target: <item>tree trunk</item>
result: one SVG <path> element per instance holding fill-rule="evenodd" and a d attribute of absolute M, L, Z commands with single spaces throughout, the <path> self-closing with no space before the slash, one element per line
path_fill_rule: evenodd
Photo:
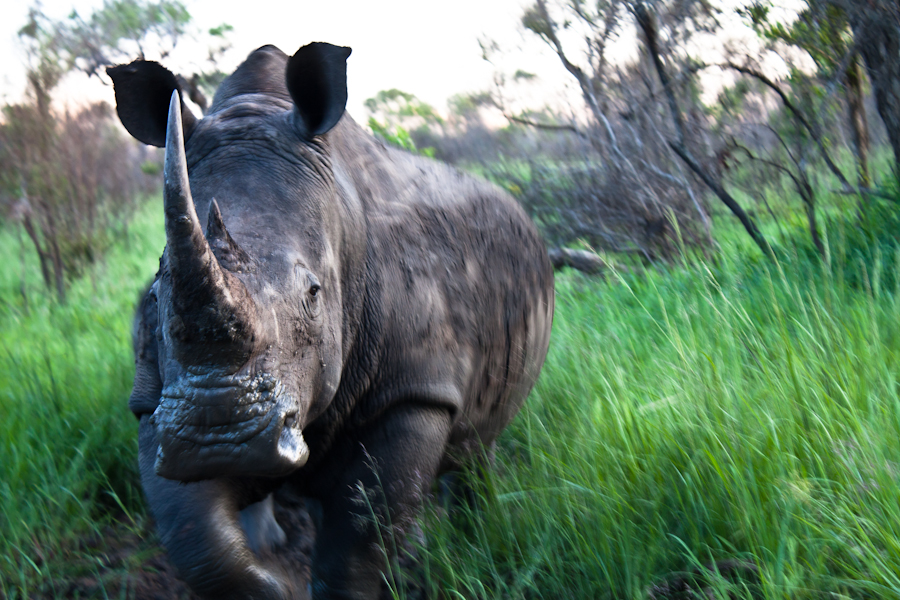
<path fill-rule="evenodd" d="M 846 73 L 845 79 L 846 83 L 846 92 L 849 108 L 849 116 L 857 156 L 858 178 L 858 185 L 863 188 L 869 188 L 871 184 L 869 169 L 869 151 L 870 141 L 864 100 L 863 85 L 862 81 L 863 75 L 859 56 L 855 56 L 852 61 Z"/>
<path fill-rule="evenodd" d="M 815 208 L 815 194 L 805 171 L 801 169 L 800 175 L 802 179 L 798 181 L 797 186 L 805 207 L 808 220 L 808 224 L 811 237 L 819 255 L 823 260 L 826 255 L 825 247 L 819 232 Z"/>
<path fill-rule="evenodd" d="M 46 251 L 42 248 L 40 238 L 29 215 L 26 215 L 23 219 L 23 225 L 28 235 L 35 247 L 38 256 L 44 283 L 48 291 L 53 289 L 53 280 L 50 273 L 49 264 L 49 258 Z"/>
<path fill-rule="evenodd" d="M 808 224 L 811 236 L 820 258 L 824 259 L 826 254 L 825 247 L 818 230 L 817 219 L 814 204 L 807 203 L 805 206 L 808 220 Z"/>
<path fill-rule="evenodd" d="M 57 239 L 54 235 L 50 240 L 50 246 L 55 286 L 59 302 L 62 304 L 66 304 L 66 296 L 64 263 Z"/>
<path fill-rule="evenodd" d="M 850 21 L 854 36 L 866 65 L 868 75 L 871 81 L 879 113 L 885 126 L 894 154 L 894 170 L 900 175 L 900 31 L 894 2 L 883 0 L 877 0 L 858 5 L 850 11 Z"/>
<path fill-rule="evenodd" d="M 555 248 L 548 250 L 548 255 L 554 268 L 558 270 L 564 267 L 569 267 L 588 274 L 599 274 L 603 273 L 605 267 L 605 263 L 601 257 L 588 251 L 565 248 Z"/>

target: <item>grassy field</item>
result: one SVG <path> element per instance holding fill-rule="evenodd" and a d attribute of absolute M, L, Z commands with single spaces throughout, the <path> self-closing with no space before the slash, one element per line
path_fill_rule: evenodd
<path fill-rule="evenodd" d="M 525 410 L 502 439 L 497 470 L 486 478 L 486 510 L 454 524 L 433 511 L 429 526 L 438 530 L 425 551 L 435 586 L 456 591 L 449 597 L 692 598 L 704 588 L 716 598 L 900 597 L 900 406 L 897 388 L 900 354 L 900 297 L 895 256 L 880 257 L 876 246 L 821 264 L 804 253 L 783 256 L 776 266 L 726 261 L 714 267 L 701 264 L 601 284 L 566 275 L 557 283 L 557 309 L 550 354 L 537 389 Z"/>
<path fill-rule="evenodd" d="M 864 236 L 838 219 L 830 222 L 828 258 L 819 262 L 801 245 L 783 244 L 777 265 L 723 251 L 715 263 L 692 262 L 601 281 L 566 272 L 557 278 L 557 307 L 550 353 L 539 384 L 522 413 L 500 440 L 495 468 L 484 475 L 482 507 L 448 514 L 435 505 L 422 518 L 428 546 L 418 551 L 428 590 L 442 598 L 872 598 L 900 598 L 900 397 L 900 258 L 893 221 L 879 236 Z M 115 521 L 140 525 L 143 508 L 135 472 L 136 428 L 126 406 L 131 380 L 130 324 L 134 299 L 155 271 L 162 244 L 161 207 L 155 201 L 137 217 L 126 246 L 117 247 L 89 277 L 73 285 L 69 306 L 56 306 L 39 291 L 35 264 L 10 259 L 0 272 L 0 542 L 0 596 L 15 598 L 63 596 L 64 582 L 92 570 L 81 540 Z M 16 236 L 3 231 L 0 242 L 4 257 L 20 256 Z M 19 283 L 26 272 L 27 311 Z"/>
<path fill-rule="evenodd" d="M 126 405 L 134 373 L 130 339 L 133 308 L 139 293 L 154 275 L 164 243 L 161 201 L 150 202 L 131 225 L 129 233 L 88 276 L 72 284 L 68 304 L 62 307 L 43 291 L 36 257 L 28 245 L 23 257 L 21 240 L 9 231 L 0 231 L 0 255 L 7 257 L 0 274 L 0 507 L 0 597 L 15 598 L 56 595 L 53 590 L 66 590 L 66 581 L 91 572 L 91 551 L 80 547 L 83 541 L 103 530 L 111 519 L 142 511 L 142 500 L 137 482 L 135 422 Z"/>

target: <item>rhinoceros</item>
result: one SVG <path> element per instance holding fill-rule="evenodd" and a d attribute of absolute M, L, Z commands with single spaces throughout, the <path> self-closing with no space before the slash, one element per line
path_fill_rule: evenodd
<path fill-rule="evenodd" d="M 142 143 L 165 147 L 164 196 L 166 244 L 156 278 L 140 302 L 134 325 L 135 377 L 129 407 L 139 420 L 139 463 L 142 484 L 161 539 L 181 577 L 202 597 L 219 599 L 378 598 L 384 586 L 385 554 L 377 542 L 379 524 L 360 497 L 370 489 L 397 532 L 407 531 L 438 475 L 457 468 L 476 449 L 492 443 L 521 407 L 538 376 L 548 348 L 554 305 L 553 272 L 539 234 L 514 199 L 491 185 L 432 160 L 390 148 L 370 136 L 346 114 L 348 48 L 313 42 L 289 57 L 271 45 L 255 50 L 220 86 L 206 116 L 197 119 L 182 101 L 177 78 L 159 63 L 141 60 L 111 68 L 119 117 L 127 130 Z M 285 542 L 285 533 L 274 518 L 272 493 L 285 488 L 320 505 L 310 572 L 303 582 L 271 558 Z"/>

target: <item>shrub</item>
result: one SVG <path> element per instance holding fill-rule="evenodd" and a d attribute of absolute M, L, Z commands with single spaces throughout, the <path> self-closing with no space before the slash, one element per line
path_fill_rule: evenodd
<path fill-rule="evenodd" d="M 48 289 L 55 289 L 59 299 L 65 301 L 66 280 L 77 276 L 107 249 L 116 233 L 124 233 L 138 198 L 158 186 L 159 155 L 125 137 L 114 124 L 110 107 L 104 103 L 97 103 L 73 112 L 67 112 L 58 117 L 38 104 L 11 105 L 4 108 L 4 122 L 0 127 L 0 213 L 7 219 L 22 224 L 37 252 L 44 282 Z"/>

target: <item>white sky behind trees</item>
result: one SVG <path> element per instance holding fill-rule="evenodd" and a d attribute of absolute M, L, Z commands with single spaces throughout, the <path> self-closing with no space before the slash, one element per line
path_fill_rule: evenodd
<path fill-rule="evenodd" d="M 511 67 L 540 72 L 542 64 L 548 73 L 545 87 L 550 90 L 568 83 L 555 57 L 544 51 L 539 42 L 524 35 L 518 21 L 529 0 L 458 0 L 452 3 L 409 0 L 290 1 L 258 0 L 226 1 L 182 0 L 193 18 L 193 28 L 202 32 L 226 22 L 235 28 L 230 36 L 233 46 L 221 63 L 222 70 L 229 73 L 254 49 L 270 42 L 289 54 L 310 41 L 324 41 L 354 48 L 348 63 L 349 112 L 360 123 L 369 118 L 362 103 L 382 89 L 397 88 L 413 94 L 444 112 L 447 98 L 457 93 L 483 91 L 491 86 L 496 68 L 482 59 L 478 39 L 484 36 L 495 40 L 507 49 L 522 48 Z M 25 55 L 16 33 L 25 24 L 31 0 L 13 0 L 2 11 L 0 22 L 0 103 L 18 101 L 25 88 Z M 77 72 L 65 82 L 55 99 L 63 105 L 101 98 L 113 103 L 112 89 Z M 192 72 L 188 68 L 205 60 L 205 45 L 184 39 L 165 63 L 174 71 Z M 75 8 L 83 18 L 102 5 L 102 0 L 43 0 L 43 11 L 52 18 L 64 18 Z M 154 58 L 149 45 L 147 50 L 148 58 Z"/>
<path fill-rule="evenodd" d="M 354 48 L 348 63 L 349 112 L 361 124 L 369 117 L 362 103 L 381 90 L 396 88 L 413 94 L 445 113 L 447 99 L 455 94 L 489 89 L 497 72 L 513 73 L 518 68 L 539 75 L 531 84 L 507 90 L 507 96 L 516 99 L 514 109 L 567 106 L 578 114 L 583 110 L 577 86 L 548 47 L 520 25 L 520 16 L 532 0 L 459 0 L 450 3 L 421 0 L 241 0 L 182 0 L 191 14 L 193 31 L 202 32 L 226 22 L 235 28 L 230 37 L 233 46 L 219 66 L 229 73 L 254 49 L 270 42 L 289 54 L 310 41 L 324 41 Z M 0 104 L 20 100 L 25 88 L 25 55 L 16 33 L 25 23 L 32 0 L 7 0 L 0 19 Z M 98 99 L 114 102 L 112 87 L 77 72 L 67 79 L 54 96 L 61 107 Z M 734 14 L 733 8 L 750 0 L 721 0 L 723 33 L 707 43 L 720 48 L 729 40 L 738 46 L 759 46 L 756 37 Z M 185 37 L 164 64 L 176 72 L 191 73 L 204 64 L 207 45 Z M 42 0 L 43 11 L 54 20 L 64 18 L 75 9 L 83 18 L 102 5 L 104 0 Z M 494 65 L 483 60 L 479 39 L 495 40 L 503 51 L 493 55 Z M 627 34 L 618 42 L 616 52 L 621 56 L 636 56 L 636 40 Z M 567 51 L 573 60 L 581 59 L 580 40 L 573 40 Z M 713 73 L 705 75 L 707 87 L 718 88 L 719 76 Z M 796 8 L 801 0 L 782 0 L 776 4 L 786 9 Z M 704 60 L 713 62 L 718 49 L 700 52 Z M 153 44 L 147 44 L 147 58 L 154 59 Z M 708 101 L 714 100 L 715 92 L 708 92 Z"/>

